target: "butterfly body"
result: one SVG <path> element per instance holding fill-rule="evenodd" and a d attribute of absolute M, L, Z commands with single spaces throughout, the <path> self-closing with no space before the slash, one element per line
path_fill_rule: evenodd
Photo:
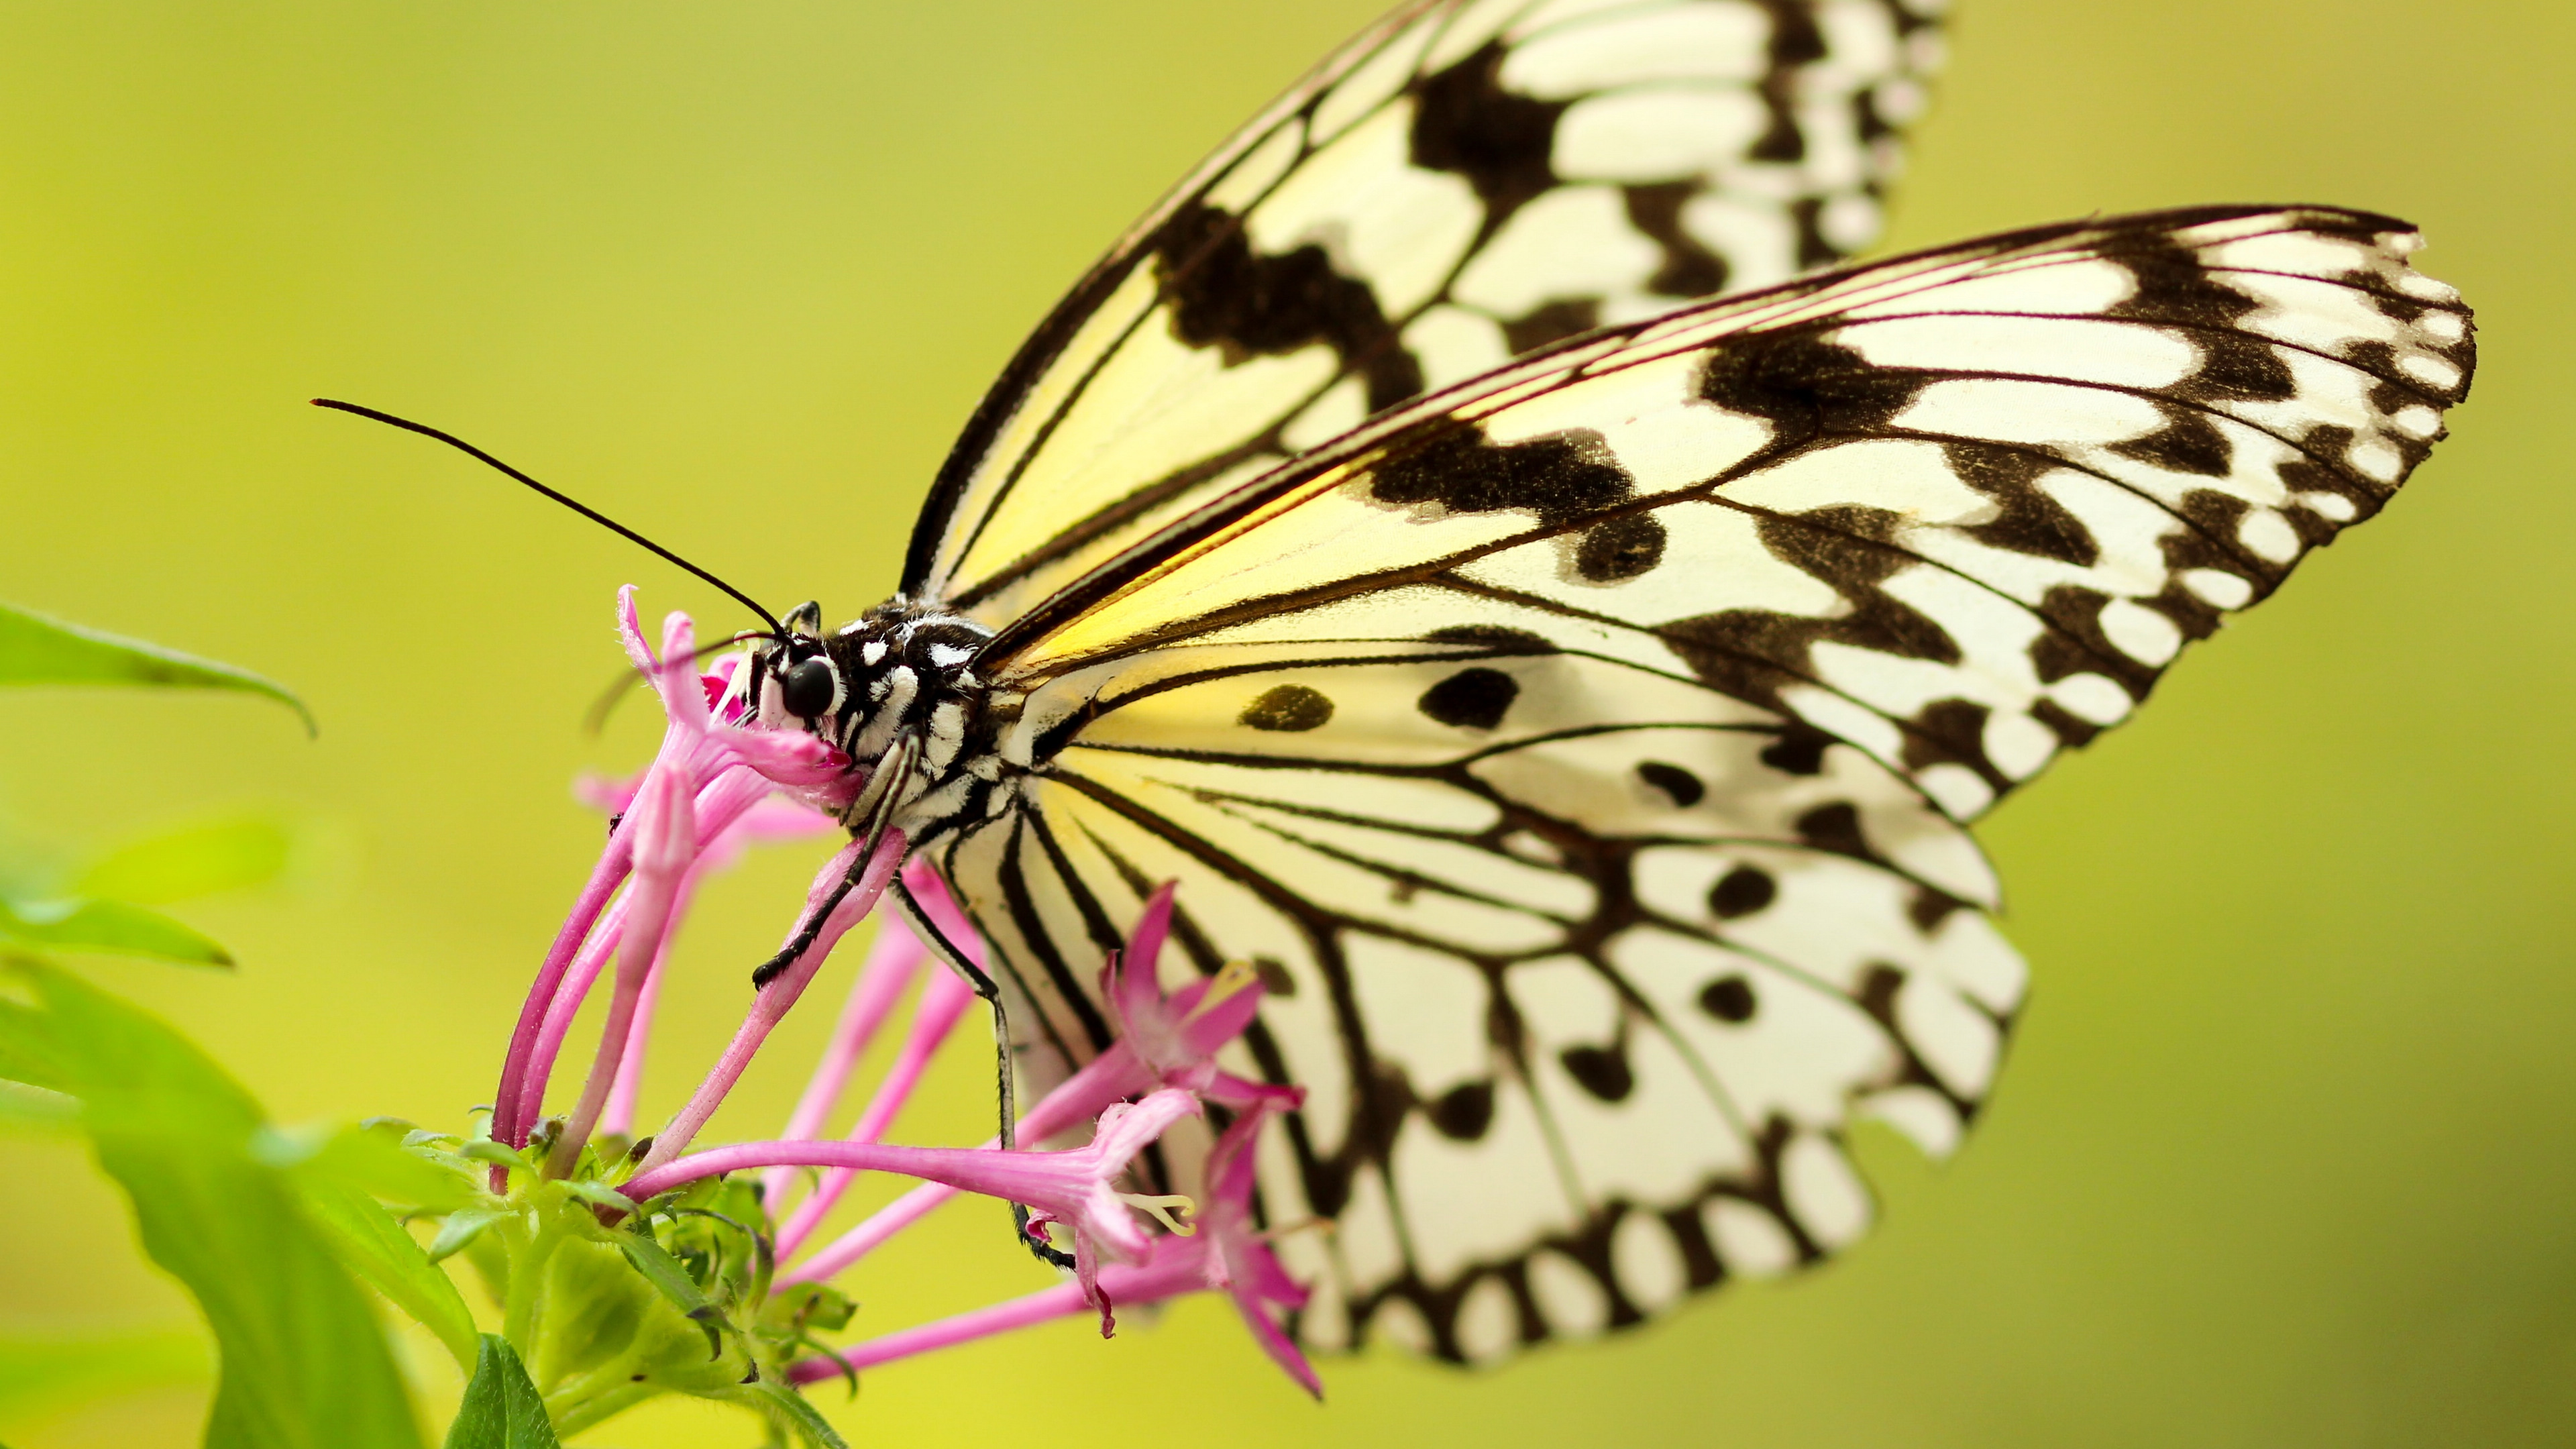
<path fill-rule="evenodd" d="M 1254 122 L 1112 251 L 1013 361 L 932 488 L 897 600 L 826 637 L 814 615 L 759 652 L 762 718 L 829 738 L 862 770 L 909 766 L 890 819 L 941 872 L 983 935 L 1021 1035 L 1023 1087 L 1056 1081 L 1110 1043 L 1094 972 L 1158 884 L 1180 882 L 1167 974 L 1253 961 L 1271 990 L 1229 1068 L 1308 1089 L 1306 1105 L 1260 1144 L 1261 1203 L 1287 1259 L 1317 1290 L 1298 1332 L 1324 1349 L 1379 1337 L 1468 1362 L 1641 1321 L 1699 1289 L 1813 1263 L 1866 1229 L 1872 1206 L 1840 1143 L 1854 1120 L 1884 1120 L 1936 1156 L 1950 1151 L 1992 1086 L 2025 971 L 1991 922 L 1999 890 L 1967 827 L 1998 800 L 2132 713 L 2184 646 L 2274 590 L 2304 554 L 2387 504 L 2467 391 L 2474 346 L 2458 294 L 2411 269 L 2405 223 L 2332 207 L 2208 207 L 2044 226 L 1833 271 L 1866 236 L 1939 41 L 1931 6 L 1887 0 L 1426 0 L 1365 33 Z"/>

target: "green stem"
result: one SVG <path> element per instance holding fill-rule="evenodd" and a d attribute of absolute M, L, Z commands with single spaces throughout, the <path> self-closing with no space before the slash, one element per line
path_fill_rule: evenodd
<path fill-rule="evenodd" d="M 510 1255 L 512 1262 L 508 1293 L 504 1308 L 503 1335 L 535 1370 L 535 1330 L 540 1312 L 544 1272 L 552 1253 L 563 1239 L 561 1233 L 541 1225 L 531 1238 L 512 1242 Z"/>
<path fill-rule="evenodd" d="M 568 1436 L 601 1422 L 664 1391 L 656 1384 L 629 1382 L 578 1405 L 554 1418 L 557 1436 Z"/>
<path fill-rule="evenodd" d="M 560 1420 L 594 1395 L 606 1395 L 634 1386 L 635 1370 L 641 1356 L 638 1333 L 616 1357 L 568 1380 L 543 1396 L 550 1417 Z"/>

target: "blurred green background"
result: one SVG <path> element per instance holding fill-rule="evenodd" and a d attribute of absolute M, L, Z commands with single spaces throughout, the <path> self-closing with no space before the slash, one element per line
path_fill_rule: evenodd
<path fill-rule="evenodd" d="M 601 826 L 567 798 L 576 769 L 639 762 L 652 736 L 642 708 L 593 741 L 578 720 L 615 671 L 612 588 L 731 623 L 715 594 L 427 443 L 301 405 L 330 393 L 445 424 L 782 604 L 818 594 L 837 619 L 885 593 L 925 481 L 987 379 L 1063 285 L 1201 152 L 1377 7 L 1374 0 L 694 4 L 92 4 L 0 9 L 0 598 L 258 668 L 306 694 L 323 736 L 250 699 L 62 691 L 0 694 L 0 823 L 76 855 L 166 822 L 246 807 L 287 811 L 316 846 L 288 886 L 181 911 L 237 950 L 236 977 L 101 962 L 92 973 L 199 1032 L 285 1118 L 390 1112 L 448 1126 L 485 1099 L 522 985 L 595 851 Z M 2479 391 L 2403 500 L 2180 669 L 2145 716 L 2009 807 L 1982 832 L 2014 894 L 2007 928 L 2035 962 L 2036 992 L 1992 1113 L 1946 1169 L 1867 1136 L 1884 1226 L 1825 1272 L 1717 1296 L 1648 1331 L 1470 1376 L 1382 1355 L 1330 1366 L 1321 1410 L 1266 1368 L 1222 1305 L 1196 1301 L 1105 1346 L 1077 1323 L 878 1372 L 839 1418 L 867 1443 L 1078 1444 L 1205 1436 L 1231 1444 L 2520 1445 L 2576 1440 L 2576 803 L 2569 785 L 2571 503 L 2562 428 L 2576 380 L 2576 265 L 2569 262 L 2576 14 L 2537 0 L 1968 0 L 1890 244 L 1917 245 L 2090 211 L 2225 200 L 2331 200 L 2412 217 L 2482 315 Z M 121 1202 L 70 1145 L 1 1140 L 0 1332 L 186 1327 L 186 1300 L 139 1262 Z M 650 1106 L 669 1107 L 738 1018 L 745 969 L 773 943 L 822 845 L 771 850 L 713 890 L 683 943 Z M 848 1283 L 880 1328 L 1040 1285 L 991 1214 L 955 1209 Z M 102 1410 L 0 1426 L 19 1449 L 193 1443 L 204 1389 L 181 1385 Z M 831 977 L 714 1131 L 759 1136 L 782 1115 L 842 978 Z M 749 1423 L 683 1404 L 616 1421 L 586 1442 L 639 1446 L 749 1443 Z M 971 1141 L 989 1107 L 971 1040 L 901 1135 Z"/>

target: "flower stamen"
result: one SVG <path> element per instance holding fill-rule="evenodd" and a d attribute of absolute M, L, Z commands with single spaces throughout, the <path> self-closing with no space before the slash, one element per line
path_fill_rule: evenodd
<path fill-rule="evenodd" d="M 1178 1236 L 1187 1237 L 1195 1234 L 1196 1226 L 1192 1219 L 1198 1210 L 1194 1200 L 1187 1195 L 1175 1194 L 1155 1195 L 1123 1192 L 1117 1194 L 1118 1198 L 1132 1207 L 1151 1215 L 1170 1232 Z"/>

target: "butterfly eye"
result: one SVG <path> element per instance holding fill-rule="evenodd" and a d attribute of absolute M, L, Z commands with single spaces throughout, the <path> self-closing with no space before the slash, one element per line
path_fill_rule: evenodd
<path fill-rule="evenodd" d="M 831 711 L 838 693 L 835 671 L 829 661 L 819 656 L 803 660 L 786 670 L 782 677 L 781 696 L 783 706 L 789 713 L 806 718 L 816 717 Z"/>

